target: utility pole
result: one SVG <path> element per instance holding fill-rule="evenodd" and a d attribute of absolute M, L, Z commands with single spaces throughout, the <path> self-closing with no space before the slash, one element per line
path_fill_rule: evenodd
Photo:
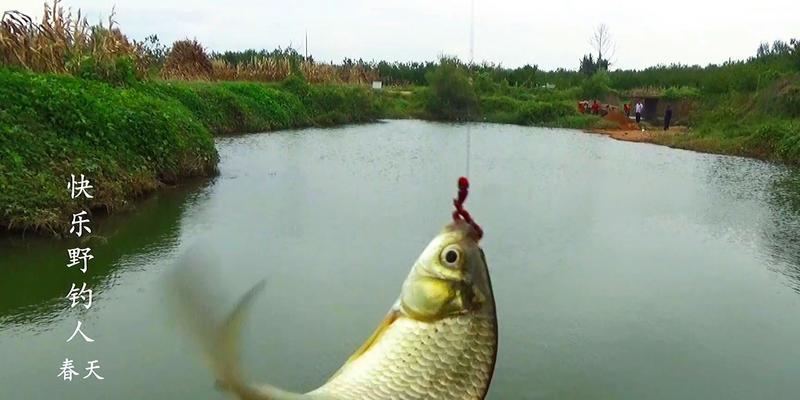
<path fill-rule="evenodd" d="M 305 31 L 305 59 L 307 62 L 308 58 L 308 37 L 307 28 Z"/>

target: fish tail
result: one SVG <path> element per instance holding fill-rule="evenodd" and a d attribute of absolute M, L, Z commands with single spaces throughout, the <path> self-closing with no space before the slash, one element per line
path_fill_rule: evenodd
<path fill-rule="evenodd" d="M 295 400 L 306 399 L 303 395 L 287 392 L 269 385 L 264 384 L 254 387 L 246 383 L 240 368 L 241 340 L 241 329 L 247 316 L 247 312 L 256 297 L 264 288 L 267 280 L 262 280 L 247 292 L 239 301 L 235 307 L 219 327 L 209 355 L 217 378 L 219 387 L 232 393 L 243 400 Z"/>
<path fill-rule="evenodd" d="M 244 380 L 240 365 L 241 343 L 241 329 L 247 316 L 247 312 L 256 297 L 263 289 L 266 282 L 262 280 L 247 292 L 239 301 L 235 307 L 218 328 L 211 339 L 210 346 L 207 350 L 211 365 L 217 379 L 217 386 L 233 393 L 244 400 L 275 400 L 271 396 L 247 385 Z"/>
<path fill-rule="evenodd" d="M 176 267 L 172 275 L 167 281 L 170 285 L 170 292 L 178 314 L 179 321 L 200 344 L 217 382 L 217 387 L 233 394 L 241 400 L 291 400 L 304 399 L 302 395 L 286 392 L 268 385 L 252 386 L 246 382 L 240 366 L 241 342 L 241 330 L 250 307 L 259 293 L 264 289 L 266 281 L 262 280 L 242 296 L 233 309 L 222 321 L 215 320 L 215 305 L 212 299 L 215 293 L 211 284 L 212 280 L 192 264 L 208 263 L 208 257 L 192 262 L 184 262 Z"/>

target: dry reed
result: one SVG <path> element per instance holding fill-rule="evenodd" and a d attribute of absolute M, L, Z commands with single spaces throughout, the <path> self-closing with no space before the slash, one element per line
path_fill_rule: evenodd
<path fill-rule="evenodd" d="M 187 40 L 176 41 L 173 45 L 166 58 L 164 65 L 161 70 L 161 76 L 166 79 L 199 80 L 211 80 L 214 69 L 211 61 L 200 43 L 195 40 Z"/>
<path fill-rule="evenodd" d="M 45 3 L 41 21 L 37 22 L 27 15 L 17 11 L 5 11 L 0 22 L 0 64 L 18 66 L 35 72 L 75 73 L 89 57 L 94 64 L 112 65 L 122 57 L 130 58 L 138 72 L 143 74 L 148 66 L 147 61 L 138 47 L 134 44 L 117 28 L 113 10 L 108 19 L 107 27 L 101 23 L 90 25 L 79 9 L 74 15 L 72 10 L 62 7 L 59 0 L 54 0 L 52 5 Z"/>
<path fill-rule="evenodd" d="M 43 15 L 39 23 L 29 16 L 17 11 L 6 11 L 0 20 L 0 64 L 15 66 L 38 72 L 67 73 L 80 76 L 88 64 L 93 68 L 100 67 L 100 75 L 111 73 L 121 58 L 129 59 L 137 76 L 142 79 L 157 61 L 147 53 L 144 44 L 129 40 L 118 28 L 113 8 L 105 26 L 102 22 L 91 26 L 79 9 L 75 12 L 60 5 L 60 0 L 53 0 L 52 4 L 45 2 Z M 295 71 L 300 71 L 310 83 L 342 83 L 363 85 L 379 79 L 378 72 L 368 63 L 347 60 L 341 65 L 319 63 L 294 56 L 257 56 L 246 61 L 233 64 L 223 59 L 209 56 L 197 40 L 181 40 L 174 43 L 161 68 L 160 77 L 167 79 L 196 80 L 252 81 L 273 82 L 285 79 Z"/>

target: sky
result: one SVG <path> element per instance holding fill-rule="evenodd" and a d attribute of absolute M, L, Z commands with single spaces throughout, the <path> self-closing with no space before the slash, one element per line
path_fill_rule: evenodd
<path fill-rule="evenodd" d="M 590 52 L 589 38 L 600 23 L 608 25 L 615 48 L 611 68 L 638 69 L 659 64 L 681 63 L 702 65 L 746 58 L 754 55 L 759 43 L 800 37 L 800 0 L 768 0 L 737 2 L 714 2 L 694 0 L 646 1 L 546 1 L 474 0 L 474 59 L 514 67 L 531 64 L 550 71 L 560 67 L 575 69 L 581 56 Z M 345 58 L 370 60 L 407 61 L 436 60 L 440 54 L 453 55 L 469 61 L 470 47 L 470 0 L 342 1 L 185 0 L 62 0 L 62 5 L 80 9 L 93 21 L 107 17 L 116 4 L 116 20 L 129 38 L 140 39 L 156 33 L 163 43 L 169 44 L 178 39 L 195 38 L 212 51 L 272 48 L 292 46 L 302 52 L 308 31 L 308 52 L 318 61 L 340 61 Z M 0 10 L 14 9 L 39 17 L 43 3 L 37 0 L 0 0 Z"/>

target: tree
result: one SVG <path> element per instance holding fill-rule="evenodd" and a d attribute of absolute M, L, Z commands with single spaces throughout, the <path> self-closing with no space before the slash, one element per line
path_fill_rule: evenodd
<path fill-rule="evenodd" d="M 772 45 L 771 53 L 777 55 L 783 55 L 790 54 L 793 48 L 787 43 L 781 40 L 775 40 Z"/>
<path fill-rule="evenodd" d="M 606 70 L 599 70 L 598 72 L 583 82 L 581 86 L 582 97 L 589 99 L 599 99 L 604 97 L 609 92 L 610 78 Z"/>
<path fill-rule="evenodd" d="M 524 87 L 531 88 L 535 87 L 537 82 L 538 66 L 526 64 L 525 66 L 511 70 L 508 75 L 508 79 L 509 83 L 516 86 L 520 86 Z"/>
<path fill-rule="evenodd" d="M 579 72 L 588 76 L 592 75 L 596 72 L 597 68 L 596 64 L 594 61 L 592 54 L 587 54 L 589 55 L 584 55 L 580 62 Z"/>
<path fill-rule="evenodd" d="M 795 66 L 799 71 L 800 69 L 800 40 L 796 39 L 791 39 L 790 41 L 790 45 L 792 49 L 790 54 L 791 54 L 794 61 Z"/>
<path fill-rule="evenodd" d="M 610 52 L 613 57 L 614 48 L 609 29 L 605 24 L 600 24 L 596 29 L 589 41 L 592 50 L 597 53 L 596 59 L 592 53 L 584 55 L 580 62 L 579 72 L 588 76 L 591 76 L 602 70 L 608 70 L 611 64 L 608 56 Z"/>
<path fill-rule="evenodd" d="M 602 70 L 608 70 L 609 64 L 608 60 L 603 59 L 595 61 L 592 54 L 584 55 L 580 62 L 579 72 L 588 76 L 591 76 L 598 72 Z"/>
<path fill-rule="evenodd" d="M 605 65 L 605 70 L 611 65 L 610 60 L 614 55 L 615 49 L 608 26 L 602 23 L 597 26 L 594 33 L 590 39 L 590 45 L 597 54 L 596 60 L 598 65 Z"/>
<path fill-rule="evenodd" d="M 764 58 L 770 55 L 771 53 L 770 47 L 768 43 L 766 42 L 762 42 L 759 46 L 756 53 L 756 58 Z"/>
<path fill-rule="evenodd" d="M 457 58 L 442 57 L 439 66 L 426 74 L 430 92 L 427 99 L 426 109 L 433 118 L 444 120 L 467 120 L 471 119 L 477 107 L 477 96 L 465 66 Z"/>

